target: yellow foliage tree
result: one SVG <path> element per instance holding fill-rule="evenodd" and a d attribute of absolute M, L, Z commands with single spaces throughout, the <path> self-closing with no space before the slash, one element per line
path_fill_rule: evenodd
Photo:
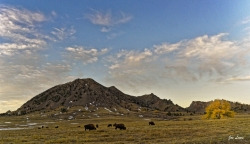
<path fill-rule="evenodd" d="M 227 117 L 234 117 L 235 113 L 234 111 L 230 111 L 231 107 L 230 103 L 225 100 L 221 100 L 217 99 L 213 101 L 210 105 L 206 107 L 206 113 L 203 117 L 203 119 L 211 119 L 209 118 L 216 119 L 220 119 L 226 116 Z"/>

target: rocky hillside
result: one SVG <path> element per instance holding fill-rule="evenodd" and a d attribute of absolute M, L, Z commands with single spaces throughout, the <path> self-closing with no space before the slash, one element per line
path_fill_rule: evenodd
<path fill-rule="evenodd" d="M 86 79 L 77 79 L 71 82 L 55 86 L 39 94 L 28 101 L 21 106 L 16 112 L 22 114 L 31 113 L 37 111 L 46 111 L 53 110 L 60 107 L 64 107 L 67 108 L 75 106 L 81 106 L 86 107 L 84 106 L 94 105 L 100 107 L 107 107 L 111 108 L 114 107 L 118 107 L 126 109 L 132 111 L 137 111 L 141 110 L 148 111 L 155 111 L 153 110 L 177 112 L 175 111 L 183 112 L 187 110 L 177 105 L 174 105 L 171 100 L 161 99 L 152 93 L 148 95 L 138 96 L 138 97 L 125 94 L 113 86 L 109 87 L 106 87 L 89 78 Z"/>
<path fill-rule="evenodd" d="M 189 111 L 194 112 L 194 111 L 199 113 L 203 113 L 205 112 L 205 108 L 212 102 L 214 101 L 203 102 L 201 101 L 193 101 L 188 108 L 185 108 Z M 245 112 L 250 111 L 250 105 L 246 104 L 243 104 L 238 102 L 234 102 L 228 101 L 230 103 L 231 107 L 232 110 L 236 112 Z"/>
<path fill-rule="evenodd" d="M 136 103 L 144 107 L 149 107 L 150 109 L 154 109 L 167 112 L 175 112 L 179 111 L 182 112 L 186 111 L 185 109 L 181 107 L 176 104 L 174 104 L 171 100 L 161 99 L 152 93 L 148 95 L 145 95 L 136 97 Z"/>

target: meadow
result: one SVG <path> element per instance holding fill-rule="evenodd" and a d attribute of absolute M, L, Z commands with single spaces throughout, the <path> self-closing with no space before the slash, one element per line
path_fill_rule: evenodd
<path fill-rule="evenodd" d="M 67 120 L 54 120 L 42 117 L 34 116 L 30 116 L 28 120 L 30 125 L 27 125 L 27 117 L 23 116 L 8 116 L 0 117 L 0 129 L 7 128 L 5 129 L 12 128 L 22 127 L 26 129 L 14 130 L 0 130 L 0 143 L 32 143 L 36 144 L 43 143 L 47 144 L 54 143 L 73 143 L 96 144 L 129 144 L 127 143 L 136 144 L 153 144 L 157 143 L 162 144 L 186 144 L 221 143 L 250 143 L 250 114 L 238 114 L 233 118 L 229 118 L 217 120 L 201 120 L 200 115 L 194 116 L 186 116 L 173 120 L 153 119 L 133 117 L 109 117 L 81 119 Z M 115 130 L 115 127 L 107 127 L 108 124 L 113 124 L 116 123 L 124 123 L 128 130 Z M 89 131 L 85 131 L 83 126 L 90 123 L 97 124 L 100 126 L 97 130 Z M 149 126 L 148 123 L 152 119 L 156 125 L 154 126 Z M 43 126 L 47 127 L 49 128 L 40 128 Z M 59 128 L 55 128 L 55 126 L 59 126 Z M 232 138 L 229 140 L 229 135 Z"/>

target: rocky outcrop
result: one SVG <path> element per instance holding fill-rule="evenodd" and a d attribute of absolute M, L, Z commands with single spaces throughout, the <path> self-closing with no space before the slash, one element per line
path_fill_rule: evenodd
<path fill-rule="evenodd" d="M 203 102 L 201 101 L 193 101 L 190 105 L 190 106 L 186 108 L 188 111 L 193 112 L 203 113 L 205 112 L 205 108 L 212 102 L 214 101 Z M 236 112 L 245 112 L 250 111 L 250 105 L 246 104 L 243 104 L 238 102 L 234 102 L 228 101 L 229 102 L 231 106 L 231 110 L 235 111 Z"/>

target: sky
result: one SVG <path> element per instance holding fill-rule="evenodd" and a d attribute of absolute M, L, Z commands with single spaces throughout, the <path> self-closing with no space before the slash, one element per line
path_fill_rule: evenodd
<path fill-rule="evenodd" d="M 153 93 L 163 99 L 171 99 L 174 103 L 186 108 L 194 101 L 210 101 L 218 98 L 250 104 L 250 1 L 246 0 L 237 1 L 217 0 L 202 1 L 196 0 L 181 0 L 177 1 L 171 0 L 130 0 L 122 1 L 112 0 L 100 1 L 96 0 L 74 1 L 58 0 L 52 1 L 16 0 L 0 0 L 0 113 L 10 110 L 14 111 L 31 98 L 56 85 L 72 81 L 78 78 L 90 78 L 107 87 L 114 85 L 124 93 L 136 96 Z"/>

